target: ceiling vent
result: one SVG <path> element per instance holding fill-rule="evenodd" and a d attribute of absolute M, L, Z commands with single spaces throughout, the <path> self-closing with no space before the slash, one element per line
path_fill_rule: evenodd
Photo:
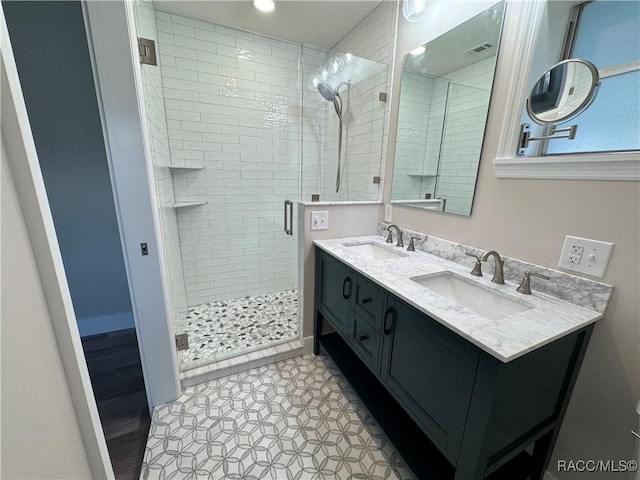
<path fill-rule="evenodd" d="M 472 56 L 482 52 L 493 47 L 493 45 L 485 42 L 470 49 L 464 52 L 464 54 L 468 56 Z"/>

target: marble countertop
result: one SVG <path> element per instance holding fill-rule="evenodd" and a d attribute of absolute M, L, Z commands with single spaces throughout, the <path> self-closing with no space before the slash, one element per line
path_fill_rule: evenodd
<path fill-rule="evenodd" d="M 508 362 L 581 328 L 602 318 L 602 314 L 535 291 L 535 279 L 531 279 L 533 295 L 522 295 L 516 291 L 517 284 L 508 281 L 502 286 L 491 282 L 492 276 L 474 277 L 470 275 L 470 268 L 423 251 L 409 252 L 392 244 L 387 244 L 381 236 L 366 236 L 314 241 L 314 244 L 346 263 L 355 270 L 485 351 L 504 362 Z M 414 282 L 410 278 L 444 271 L 451 271 L 520 302 L 527 304 L 533 309 L 498 320 L 488 319 Z M 344 244 L 376 243 L 408 255 L 403 257 L 385 260 L 374 260 L 356 252 Z"/>

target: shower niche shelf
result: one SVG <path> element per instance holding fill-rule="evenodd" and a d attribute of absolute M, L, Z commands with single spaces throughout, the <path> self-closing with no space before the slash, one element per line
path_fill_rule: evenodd
<path fill-rule="evenodd" d="M 188 202 L 176 202 L 171 206 L 175 209 L 193 207 L 206 205 L 208 203 L 205 201 L 192 201 Z"/>
<path fill-rule="evenodd" d="M 192 166 L 172 165 L 168 165 L 168 167 L 172 172 L 175 171 L 196 171 L 203 170 L 206 168 L 203 166 Z"/>

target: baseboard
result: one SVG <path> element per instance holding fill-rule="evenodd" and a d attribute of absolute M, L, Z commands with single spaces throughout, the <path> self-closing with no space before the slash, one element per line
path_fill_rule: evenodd
<path fill-rule="evenodd" d="M 313 353 L 313 343 L 314 339 L 313 335 L 308 337 L 304 337 L 303 340 L 303 351 L 305 355 Z"/>
<path fill-rule="evenodd" d="M 135 326 L 132 312 L 126 312 L 124 313 L 96 317 L 84 318 L 78 318 L 77 323 L 81 338 L 82 337 L 132 328 Z"/>

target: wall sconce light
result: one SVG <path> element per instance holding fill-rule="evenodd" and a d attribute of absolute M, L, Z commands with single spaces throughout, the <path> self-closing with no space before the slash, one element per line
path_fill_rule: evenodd
<path fill-rule="evenodd" d="M 427 0 L 403 0 L 403 7 L 402 9 L 404 18 L 410 22 L 420 22 L 427 18 L 429 13 L 427 7 Z"/>

